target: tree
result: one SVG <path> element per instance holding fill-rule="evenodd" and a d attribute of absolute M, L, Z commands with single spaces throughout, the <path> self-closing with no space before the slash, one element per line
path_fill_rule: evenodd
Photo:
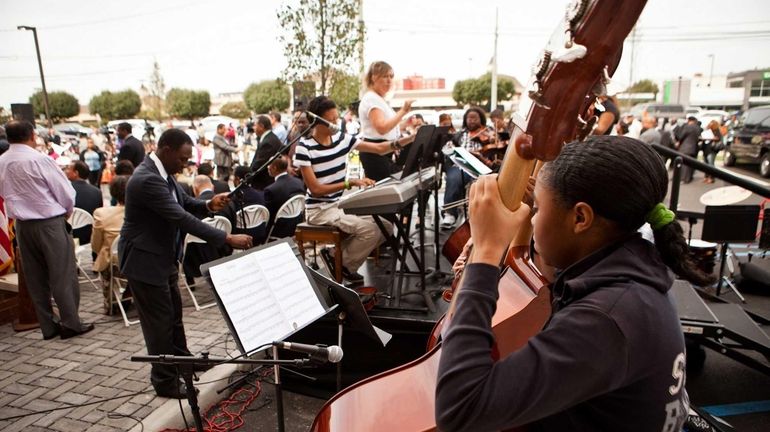
<path fill-rule="evenodd" d="M 656 98 L 659 91 L 658 85 L 651 80 L 647 79 L 643 79 L 638 81 L 628 88 L 627 91 L 629 93 L 652 93 L 656 96 L 652 99 Z"/>
<path fill-rule="evenodd" d="M 336 102 L 341 109 L 346 108 L 353 102 L 359 99 L 359 94 L 361 87 L 361 83 L 359 77 L 342 73 L 338 73 L 334 80 L 332 85 L 329 90 L 329 97 Z"/>
<path fill-rule="evenodd" d="M 453 89 L 453 99 L 460 105 L 468 105 L 481 106 L 489 103 L 491 95 L 491 73 L 486 73 L 480 77 L 457 81 Z M 497 99 L 499 101 L 510 100 L 515 94 L 515 84 L 512 79 L 504 76 L 498 76 Z"/>
<path fill-rule="evenodd" d="M 72 94 L 62 91 L 48 92 L 49 105 L 51 120 L 57 122 L 67 118 L 75 116 L 79 114 L 80 110 L 79 102 Z M 42 91 L 38 91 L 31 96 L 29 100 L 33 107 L 35 115 L 45 114 L 45 106 Z"/>
<path fill-rule="evenodd" d="M 173 116 L 192 120 L 195 118 L 208 116 L 211 103 L 208 91 L 198 91 L 186 89 L 172 88 L 168 93 L 166 97 L 166 102 L 168 113 Z"/>
<path fill-rule="evenodd" d="M 98 114 L 103 120 L 107 121 L 111 120 L 133 118 L 140 112 L 142 103 L 140 97 L 137 92 L 129 89 L 123 91 L 114 93 L 106 90 L 93 97 L 89 103 L 89 110 L 91 114 Z"/>
<path fill-rule="evenodd" d="M 268 80 L 250 84 L 245 91 L 243 96 L 247 107 L 256 113 L 266 113 L 273 110 L 278 111 L 283 111 L 289 108 L 290 102 L 290 92 L 288 86 L 280 80 Z"/>
<path fill-rule="evenodd" d="M 294 5 L 284 4 L 277 12 L 279 23 L 285 32 L 278 37 L 283 46 L 287 65 L 283 73 L 283 78 L 288 81 L 296 81 L 312 76 L 320 81 L 320 92 L 326 95 L 337 77 L 335 71 L 353 74 L 360 68 L 357 60 L 357 47 L 364 37 L 364 29 L 358 20 L 358 0 L 295 0 Z"/>
<path fill-rule="evenodd" d="M 162 119 L 163 115 L 164 101 L 164 97 L 166 93 L 165 82 L 161 74 L 159 65 L 157 61 L 154 61 L 153 68 L 150 78 L 150 83 L 148 89 L 147 104 L 149 108 L 149 112 L 151 117 L 159 121 Z"/>
<path fill-rule="evenodd" d="M 226 116 L 231 117 L 237 119 L 244 119 L 250 116 L 250 112 L 248 108 L 245 103 L 241 101 L 235 102 L 229 102 L 224 104 L 220 109 L 220 114 Z"/>

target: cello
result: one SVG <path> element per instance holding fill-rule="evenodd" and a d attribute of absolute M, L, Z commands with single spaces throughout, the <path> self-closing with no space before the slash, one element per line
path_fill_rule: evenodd
<path fill-rule="evenodd" d="M 515 130 L 498 177 L 498 184 L 504 204 L 513 211 L 519 207 L 536 159 L 547 161 L 556 158 L 563 144 L 575 138 L 585 121 L 579 118 L 588 93 L 608 74 L 615 71 L 623 42 L 635 23 L 646 2 L 642 0 L 575 0 L 568 8 L 565 18 L 554 34 L 535 68 L 530 90 L 513 119 Z M 361 381 L 336 394 L 321 408 L 311 427 L 311 431 L 436 431 L 434 414 L 436 384 L 441 345 L 438 343 L 419 359 Z M 492 324 L 495 340 L 494 358 L 503 358 L 523 345 L 541 329 L 550 312 L 550 294 L 541 275 L 527 257 L 530 232 L 519 232 L 506 257 L 506 268 L 499 281 L 499 298 Z M 452 306 L 445 318 L 451 319 Z"/>

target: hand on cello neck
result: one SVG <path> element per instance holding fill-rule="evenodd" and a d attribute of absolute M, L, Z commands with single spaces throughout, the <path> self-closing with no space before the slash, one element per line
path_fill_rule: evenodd
<path fill-rule="evenodd" d="M 498 266 L 509 245 L 520 228 L 525 224 L 529 224 L 530 207 L 522 203 L 516 211 L 511 211 L 503 204 L 498 187 L 496 175 L 481 176 L 471 187 L 469 196 L 470 204 L 470 222 L 474 248 L 470 263 L 483 263 Z"/>

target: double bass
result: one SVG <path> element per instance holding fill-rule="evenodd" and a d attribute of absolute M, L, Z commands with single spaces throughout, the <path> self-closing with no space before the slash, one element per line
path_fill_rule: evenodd
<path fill-rule="evenodd" d="M 569 6 L 565 18 L 554 34 L 534 69 L 528 92 L 513 119 L 515 127 L 498 178 L 498 184 L 503 201 L 509 209 L 516 210 L 520 204 L 536 159 L 546 161 L 555 159 L 564 144 L 579 135 L 587 121 L 581 118 L 593 88 L 616 69 L 624 40 L 634 25 L 646 2 L 642 0 L 575 0 Z M 441 345 L 437 342 L 425 355 L 409 363 L 358 382 L 335 395 L 321 408 L 311 427 L 311 431 L 436 431 L 434 414 L 436 384 Z M 550 312 L 550 296 L 544 280 L 527 256 L 529 232 L 522 232 L 517 235 L 506 257 L 506 268 L 498 282 L 499 296 L 497 310 L 492 320 L 492 328 L 496 339 L 493 357 L 503 358 L 522 346 L 541 329 Z M 452 306 L 445 319 L 451 319 Z"/>

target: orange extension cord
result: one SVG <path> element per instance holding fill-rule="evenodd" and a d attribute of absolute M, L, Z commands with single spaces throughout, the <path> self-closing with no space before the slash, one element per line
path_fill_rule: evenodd
<path fill-rule="evenodd" d="M 263 373 L 258 376 L 252 385 L 246 384 L 233 393 L 228 399 L 225 399 L 210 407 L 206 411 L 203 415 L 204 430 L 207 432 L 227 432 L 237 430 L 245 424 L 242 415 L 260 394 L 262 390 L 262 385 L 261 381 L 266 374 Z M 178 429 L 165 429 L 160 432 L 195 432 L 194 426 L 189 429 L 184 430 Z"/>

